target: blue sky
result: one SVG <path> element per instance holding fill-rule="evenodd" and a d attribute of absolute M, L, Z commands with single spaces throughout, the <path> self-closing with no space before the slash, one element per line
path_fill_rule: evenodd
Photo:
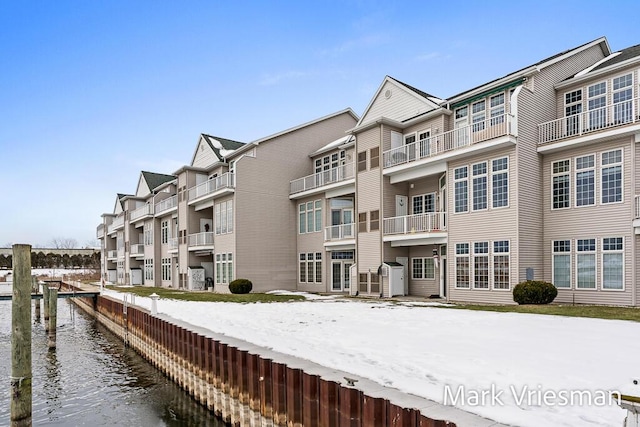
<path fill-rule="evenodd" d="M 0 219 L 0 246 L 14 242 L 45 246 L 54 238 L 72 238 L 81 246 L 95 241 L 95 230 L 102 213 L 112 211 L 116 193 L 134 193 L 141 169 L 168 174 L 190 161 L 200 132 L 247 142 L 348 107 L 361 114 L 387 74 L 436 96 L 448 97 L 604 35 L 614 51 L 640 43 L 638 4 L 630 1 L 504 2 L 495 2 L 283 1 L 55 1 L 8 1 L 0 2 L 0 163 L 5 181 Z"/>

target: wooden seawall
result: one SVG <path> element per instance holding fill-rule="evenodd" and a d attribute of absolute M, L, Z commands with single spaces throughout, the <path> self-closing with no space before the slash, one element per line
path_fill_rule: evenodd
<path fill-rule="evenodd" d="M 98 320 L 146 359 L 183 388 L 195 399 L 229 424 L 241 426 L 348 426 L 356 427 L 383 426 L 432 427 L 455 426 L 454 422 L 432 419 L 424 415 L 417 409 L 402 407 L 383 397 L 371 396 L 358 389 L 290 365 L 284 361 L 264 356 L 264 352 L 249 344 L 230 344 L 237 340 L 217 339 L 198 327 L 189 328 L 179 322 L 162 315 L 152 316 L 148 311 L 105 296 L 98 296 L 95 308 L 93 299 L 74 299 L 74 303 L 95 316 Z M 491 421 L 479 418 L 488 425 L 494 425 Z"/>

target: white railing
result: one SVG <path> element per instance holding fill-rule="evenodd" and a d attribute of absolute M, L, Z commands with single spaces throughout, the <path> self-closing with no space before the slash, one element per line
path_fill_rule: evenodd
<path fill-rule="evenodd" d="M 634 219 L 640 219 L 640 195 L 636 195 L 635 198 L 635 214 Z"/>
<path fill-rule="evenodd" d="M 104 224 L 101 224 L 97 226 L 96 235 L 97 239 L 101 239 L 104 238 Z"/>
<path fill-rule="evenodd" d="M 290 194 L 293 194 L 321 187 L 330 184 L 343 181 L 354 177 L 354 163 L 352 163 L 343 165 L 291 181 L 290 184 Z"/>
<path fill-rule="evenodd" d="M 213 246 L 214 242 L 214 232 L 202 232 L 200 233 L 192 234 L 188 235 L 188 246 L 191 247 L 209 246 Z"/>
<path fill-rule="evenodd" d="M 133 256 L 144 255 L 144 244 L 132 244 L 130 250 L 130 255 Z"/>
<path fill-rule="evenodd" d="M 179 245 L 178 237 L 172 237 L 174 238 L 170 238 L 168 242 L 168 246 L 169 250 L 177 250 Z"/>
<path fill-rule="evenodd" d="M 123 227 L 124 225 L 124 215 L 119 215 L 121 216 L 116 217 L 113 221 L 108 227 L 108 234 L 110 234 L 115 231 Z"/>
<path fill-rule="evenodd" d="M 146 216 L 153 215 L 153 211 L 154 205 L 152 204 L 146 204 L 131 212 L 130 219 L 130 221 L 134 221 L 138 219 Z"/>
<path fill-rule="evenodd" d="M 108 251 L 107 252 L 107 258 L 110 259 L 116 259 L 118 256 L 117 250 L 110 250 Z"/>
<path fill-rule="evenodd" d="M 504 114 L 450 131 L 435 135 L 422 140 L 383 152 L 383 162 L 384 168 L 387 168 L 442 154 L 448 152 L 463 148 L 481 142 L 503 136 L 512 134 L 511 123 L 513 116 L 509 114 Z"/>
<path fill-rule="evenodd" d="M 615 104 L 569 116 L 543 123 L 539 125 L 539 135 L 538 146 L 563 139 L 582 135 L 606 129 L 640 122 L 638 97 Z"/>
<path fill-rule="evenodd" d="M 346 239 L 353 239 L 355 236 L 355 223 L 345 224 L 325 227 L 324 238 L 325 241 L 330 241 Z"/>
<path fill-rule="evenodd" d="M 156 203 L 155 208 L 155 212 L 156 216 L 160 214 L 177 206 L 177 195 L 175 195 Z"/>
<path fill-rule="evenodd" d="M 428 213 L 402 216 L 387 218 L 383 219 L 383 231 L 384 235 L 421 233 L 428 232 L 446 231 L 446 212 L 437 212 L 435 213 Z"/>
<path fill-rule="evenodd" d="M 234 188 L 235 184 L 234 173 L 225 173 L 220 176 L 209 179 L 206 181 L 193 187 L 188 190 L 188 200 L 191 201 L 201 197 L 215 192 L 221 189 L 228 188 Z"/>

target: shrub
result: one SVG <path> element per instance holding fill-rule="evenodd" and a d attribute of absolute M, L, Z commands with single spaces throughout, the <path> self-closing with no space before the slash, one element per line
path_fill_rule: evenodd
<path fill-rule="evenodd" d="M 229 284 L 229 289 L 231 293 L 236 294 L 246 294 L 251 292 L 252 288 L 252 282 L 247 279 L 236 279 Z"/>
<path fill-rule="evenodd" d="M 513 290 L 513 300 L 519 304 L 548 304 L 552 302 L 557 295 L 557 288 L 551 283 L 540 281 L 525 281 L 516 285 Z"/>

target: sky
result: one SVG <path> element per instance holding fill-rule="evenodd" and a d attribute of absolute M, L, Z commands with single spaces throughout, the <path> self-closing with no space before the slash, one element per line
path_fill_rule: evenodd
<path fill-rule="evenodd" d="M 349 107 L 362 115 L 386 74 L 443 99 L 605 35 L 613 52 L 640 43 L 635 1 L 618 1 L 604 6 L 601 1 L 528 2 L 498 1 L 476 2 L 378 1 L 374 0 L 316 1 L 103 1 L 4 1 L 0 3 L 0 167 L 4 174 L 3 205 L 0 211 L 0 247 L 21 242 L 46 248 L 55 239 L 74 239 L 79 246 L 96 245 L 96 229 L 103 213 L 113 213 L 117 193 L 135 193 L 141 170 L 170 174 L 191 161 L 200 132 L 247 143 Z"/>

